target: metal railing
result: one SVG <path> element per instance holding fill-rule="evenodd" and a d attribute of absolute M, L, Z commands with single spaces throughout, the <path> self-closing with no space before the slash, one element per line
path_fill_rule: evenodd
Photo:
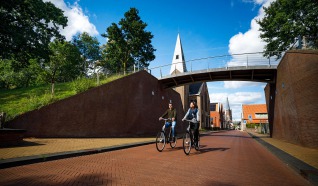
<path fill-rule="evenodd" d="M 270 57 L 264 57 L 264 52 L 255 52 L 256 53 L 229 54 L 225 55 L 213 56 L 185 61 L 187 72 L 199 71 L 215 69 L 222 69 L 232 67 L 240 67 L 261 66 L 269 66 L 269 67 L 278 65 L 282 58 L 278 59 L 274 56 Z M 177 69 L 177 65 L 183 63 L 183 62 L 173 64 L 169 64 L 151 68 L 148 69 L 148 72 L 153 75 L 159 79 L 168 76 L 172 76 L 177 74 L 176 69 Z M 274 51 L 270 53 L 278 53 L 278 52 L 282 53 L 282 56 L 285 54 L 281 51 Z"/>

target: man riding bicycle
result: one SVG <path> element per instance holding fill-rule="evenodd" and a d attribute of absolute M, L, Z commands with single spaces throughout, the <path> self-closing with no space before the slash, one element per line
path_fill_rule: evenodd
<path fill-rule="evenodd" d="M 197 146 L 198 137 L 199 133 L 199 127 L 200 115 L 199 110 L 196 105 L 194 101 L 191 101 L 190 103 L 190 107 L 189 109 L 182 120 L 182 121 L 187 120 L 192 120 L 192 122 L 190 122 L 190 126 L 194 131 L 194 140 Z M 188 130 L 190 130 L 189 127 Z"/>
<path fill-rule="evenodd" d="M 167 127 L 171 126 L 172 128 L 172 138 L 174 142 L 175 138 L 175 132 L 176 120 L 177 112 L 175 108 L 174 109 L 172 103 L 169 103 L 169 107 L 166 111 L 159 119 L 160 120 L 164 120 L 162 119 L 166 117 L 170 119 L 170 122 L 168 119 L 166 122 L 163 126 L 162 129 L 163 132 L 166 126 Z"/>

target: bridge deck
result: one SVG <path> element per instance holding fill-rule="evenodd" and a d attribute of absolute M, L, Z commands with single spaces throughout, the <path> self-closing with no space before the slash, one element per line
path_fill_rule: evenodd
<path fill-rule="evenodd" d="M 223 81 L 251 81 L 258 82 L 275 83 L 277 70 L 277 65 L 271 65 L 273 66 L 266 65 L 268 66 L 258 66 L 236 67 L 232 67 L 212 69 L 202 70 L 182 73 L 163 77 L 158 80 L 162 84 L 163 88 L 171 88 L 183 85 L 188 84 L 199 82 Z"/>

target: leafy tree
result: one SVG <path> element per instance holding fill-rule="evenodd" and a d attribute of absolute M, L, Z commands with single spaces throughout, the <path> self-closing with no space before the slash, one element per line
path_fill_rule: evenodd
<path fill-rule="evenodd" d="M 100 44 L 97 39 L 96 37 L 92 37 L 86 32 L 83 33 L 73 37 L 72 43 L 78 48 L 81 53 L 85 63 L 83 68 L 86 74 L 87 72 L 88 71 L 85 69 L 89 68 L 88 70 L 93 70 L 95 67 L 96 60 L 97 61 L 101 59 L 100 48 Z"/>
<path fill-rule="evenodd" d="M 123 70 L 124 72 L 135 64 L 141 67 L 149 67 L 149 62 L 155 59 L 154 51 L 155 51 L 151 43 L 153 36 L 151 32 L 145 31 L 147 24 L 142 21 L 138 14 L 140 12 L 135 8 L 130 8 L 130 10 L 125 13 L 123 18 L 120 21 L 118 25 L 116 23 L 112 23 L 110 27 L 107 28 L 107 33 L 101 35 L 109 40 L 108 41 L 102 53 L 104 61 L 104 66 L 110 70 L 118 72 L 118 71 Z"/>
<path fill-rule="evenodd" d="M 278 58 L 281 57 L 281 53 L 277 54 L 274 54 L 269 51 L 284 51 L 289 49 L 295 41 L 295 37 L 304 36 L 311 41 L 314 47 L 317 48 L 318 46 L 318 0 L 278 0 L 271 3 L 269 7 L 264 9 L 266 14 L 264 19 L 256 21 L 260 24 L 260 31 L 262 32 L 260 36 L 267 44 L 265 48 L 266 56 L 270 56 L 277 55 Z"/>
<path fill-rule="evenodd" d="M 46 66 L 44 67 L 46 76 L 48 81 L 51 83 L 52 89 L 52 95 L 54 95 L 54 87 L 55 81 L 68 81 L 72 80 L 81 75 L 82 70 L 81 69 L 83 64 L 83 60 L 80 55 L 81 55 L 77 47 L 73 45 L 69 42 L 60 42 L 56 40 L 49 45 L 51 52 L 50 59 L 49 63 L 45 63 Z"/>
<path fill-rule="evenodd" d="M 7 60 L 7 59 L 4 60 L 0 59 L 0 88 L 4 88 L 8 89 L 15 83 L 13 83 L 14 81 L 15 73 L 12 67 L 11 66 L 11 60 Z"/>
<path fill-rule="evenodd" d="M 104 59 L 103 64 L 103 66 L 107 69 L 115 72 L 119 72 L 122 68 L 123 61 L 122 60 L 122 56 L 124 56 L 124 50 L 121 48 L 127 45 L 125 43 L 123 34 L 119 27 L 114 23 L 113 22 L 111 26 L 107 28 L 107 32 L 109 33 L 108 38 L 108 42 L 106 45 L 102 46 L 102 58 Z M 106 34 L 102 36 L 106 38 Z"/>
<path fill-rule="evenodd" d="M 48 45 L 52 38 L 63 40 L 64 38 L 59 32 L 60 27 L 64 27 L 67 26 L 67 17 L 63 16 L 63 11 L 56 7 L 51 2 L 44 2 L 41 0 L 1 0 L 0 7 L 0 18 L 1 22 L 0 27 L 0 56 L 4 59 L 11 59 L 12 57 L 19 61 L 20 61 L 19 66 L 24 66 L 28 65 L 28 59 L 41 57 L 39 58 L 47 59 L 49 53 Z"/>
<path fill-rule="evenodd" d="M 30 59 L 28 63 L 30 64 L 27 67 L 21 68 L 16 72 L 16 79 L 15 83 L 16 87 L 26 87 L 30 86 L 44 83 L 44 82 L 41 75 L 43 71 L 43 70 L 39 64 L 38 60 L 36 59 Z"/>
<path fill-rule="evenodd" d="M 13 66 L 18 62 L 13 59 L 9 60 L 7 59 L 3 59 L 5 60 L 0 60 L 0 88 L 4 88 L 8 89 L 13 88 L 27 87 L 31 85 L 35 85 L 43 83 L 43 81 L 41 81 L 41 75 L 40 75 L 42 70 L 40 66 L 38 61 L 34 59 L 30 59 L 29 62 L 30 65 L 26 67 L 15 70 Z"/>

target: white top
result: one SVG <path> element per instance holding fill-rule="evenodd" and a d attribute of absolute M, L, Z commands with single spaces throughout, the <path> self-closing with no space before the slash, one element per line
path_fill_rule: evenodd
<path fill-rule="evenodd" d="M 170 75 L 186 72 L 187 71 L 186 68 L 184 56 L 182 47 L 181 40 L 179 35 L 178 33 L 176 44 L 172 61 L 172 67 L 171 65 Z"/>

